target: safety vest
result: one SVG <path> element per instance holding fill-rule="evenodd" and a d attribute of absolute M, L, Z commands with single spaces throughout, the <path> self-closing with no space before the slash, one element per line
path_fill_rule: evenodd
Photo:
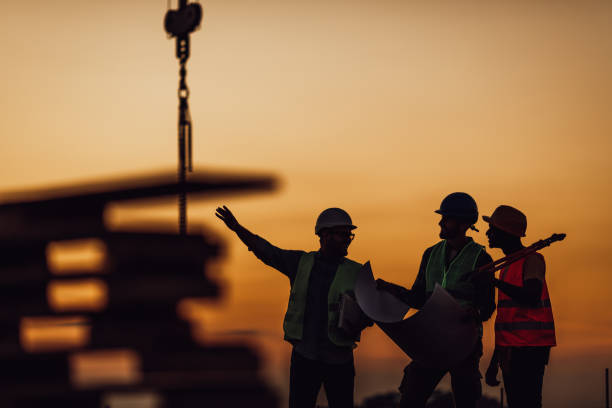
<path fill-rule="evenodd" d="M 544 279 L 539 303 L 534 306 L 526 306 L 518 303 L 502 291 L 498 290 L 498 299 L 497 314 L 495 324 L 495 345 L 516 347 L 527 346 L 555 346 L 556 342 L 553 315 L 547 286 Z M 500 280 L 509 284 L 521 287 L 523 286 L 523 269 L 525 257 L 508 266 L 500 275 Z"/>
<path fill-rule="evenodd" d="M 337 270 L 328 292 L 328 336 L 331 342 L 339 346 L 356 347 L 355 341 L 359 341 L 360 336 L 351 337 L 338 328 L 340 299 L 343 293 L 354 290 L 355 283 L 362 265 L 344 257 Z M 306 306 L 306 300 L 310 275 L 315 261 L 315 251 L 301 255 L 296 275 L 291 288 L 288 306 L 285 316 L 283 325 L 285 340 L 291 342 L 302 339 L 304 314 Z"/>
<path fill-rule="evenodd" d="M 466 244 L 450 263 L 447 268 L 446 261 L 447 241 L 444 240 L 433 246 L 426 267 L 426 292 L 431 293 L 434 289 L 436 283 L 451 292 L 457 301 L 464 306 L 474 306 L 475 290 L 474 286 L 464 275 L 470 273 L 475 269 L 478 258 L 484 248 L 472 240 Z"/>

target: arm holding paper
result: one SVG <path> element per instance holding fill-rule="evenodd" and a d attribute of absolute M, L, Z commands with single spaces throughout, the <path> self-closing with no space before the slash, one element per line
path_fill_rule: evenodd
<path fill-rule="evenodd" d="M 425 281 L 425 272 L 427 265 L 427 261 L 431 251 L 431 247 L 424 252 L 416 279 L 410 290 L 398 285 L 386 281 L 382 279 L 376 279 L 377 289 L 385 291 L 391 294 L 412 308 L 419 309 L 423 306 L 427 299 Z"/>
<path fill-rule="evenodd" d="M 373 326 L 374 322 L 362 311 L 356 301 L 354 292 L 350 291 L 343 294 L 341 300 L 338 327 L 343 330 L 348 334 L 356 336 L 363 330 L 368 327 Z"/>

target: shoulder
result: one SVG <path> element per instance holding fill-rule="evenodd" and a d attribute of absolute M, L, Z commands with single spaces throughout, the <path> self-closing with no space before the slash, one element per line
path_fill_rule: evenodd
<path fill-rule="evenodd" d="M 426 251 L 429 251 L 434 249 L 434 248 L 443 246 L 445 244 L 446 240 L 441 240 L 439 241 L 433 245 L 427 248 Z"/>
<path fill-rule="evenodd" d="M 478 253 L 478 257 L 476 262 L 476 266 L 482 266 L 487 264 L 493 262 L 493 259 L 490 254 L 487 253 L 486 248 L 486 247 L 474 241 L 472 241 L 472 245 L 473 245 L 481 250 Z"/>
<path fill-rule="evenodd" d="M 445 241 L 443 239 L 435 244 L 425 249 L 423 256 L 425 257 L 432 253 L 434 250 L 435 249 L 440 248 L 444 245 Z"/>
<path fill-rule="evenodd" d="M 479 260 L 482 260 L 486 262 L 484 263 L 488 263 L 493 261 L 493 259 L 490 254 L 489 255 L 485 248 L 486 247 L 478 245 L 482 248 L 480 253 L 479 254 Z"/>
<path fill-rule="evenodd" d="M 545 265 L 545 260 L 543 255 L 538 252 L 533 252 L 525 257 L 525 262 L 528 263 L 536 265 Z"/>
<path fill-rule="evenodd" d="M 309 252 L 297 250 L 287 250 L 286 253 L 286 258 L 292 267 L 292 268 L 297 270 L 305 267 L 314 265 L 316 254 L 315 252 Z"/>
<path fill-rule="evenodd" d="M 544 278 L 546 267 L 544 257 L 539 253 L 535 252 L 526 256 L 523 266 L 523 279 L 526 280 L 532 278 L 543 280 Z"/>
<path fill-rule="evenodd" d="M 344 263 L 352 267 L 358 267 L 360 268 L 364 265 L 358 262 L 348 258 L 344 258 Z"/>
<path fill-rule="evenodd" d="M 300 250 L 290 250 L 288 251 L 287 251 L 290 255 L 295 257 L 301 261 L 304 260 L 314 259 L 317 253 L 313 251 L 309 252 Z"/>

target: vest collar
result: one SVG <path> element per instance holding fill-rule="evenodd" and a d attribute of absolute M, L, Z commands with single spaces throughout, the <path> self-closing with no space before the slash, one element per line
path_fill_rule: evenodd
<path fill-rule="evenodd" d="M 459 258 L 464 251 L 474 242 L 472 237 L 467 237 L 466 236 L 467 240 L 465 244 L 457 253 L 453 258 L 447 261 L 447 253 L 449 245 L 447 240 L 444 240 L 443 253 L 443 258 L 446 269 L 450 269 L 451 266 L 455 260 Z"/>

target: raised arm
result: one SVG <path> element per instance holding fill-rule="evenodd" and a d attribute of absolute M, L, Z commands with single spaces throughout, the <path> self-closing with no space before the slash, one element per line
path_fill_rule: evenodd
<path fill-rule="evenodd" d="M 215 214 L 218 218 L 222 220 L 229 229 L 235 232 L 242 242 L 250 248 L 252 245 L 256 244 L 256 235 L 252 233 L 241 225 L 238 222 L 236 218 L 230 210 L 224 205 L 223 207 L 218 207 Z"/>
<path fill-rule="evenodd" d="M 304 252 L 300 251 L 287 250 L 281 249 L 273 245 L 261 237 L 251 232 L 240 224 L 228 207 L 224 206 L 216 209 L 215 215 L 224 222 L 229 229 L 235 232 L 240 239 L 256 257 L 266 264 L 276 269 L 289 277 L 292 282 L 296 274 L 299 261 Z"/>

